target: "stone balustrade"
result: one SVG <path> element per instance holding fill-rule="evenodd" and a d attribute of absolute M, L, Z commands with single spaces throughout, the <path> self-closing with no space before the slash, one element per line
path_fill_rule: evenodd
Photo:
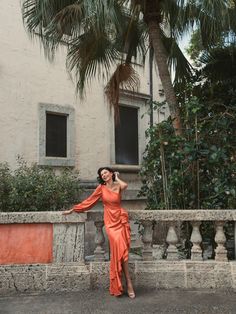
<path fill-rule="evenodd" d="M 236 210 L 149 210 L 151 211 L 141 210 L 137 211 L 129 210 L 129 219 L 137 221 L 143 225 L 143 233 L 141 238 L 143 243 L 142 256 L 144 261 L 152 260 L 152 236 L 153 222 L 157 221 L 162 222 L 169 222 L 169 227 L 166 238 L 166 241 L 168 245 L 167 252 L 167 260 L 178 260 L 178 252 L 177 245 L 179 241 L 175 227 L 176 223 L 179 223 L 187 221 L 191 223 L 192 227 L 192 233 L 190 239 L 192 244 L 191 253 L 191 260 L 199 261 L 203 260 L 202 255 L 203 254 L 201 245 L 202 241 L 202 237 L 200 231 L 200 224 L 205 221 L 210 221 L 215 224 L 215 241 L 217 245 L 215 252 L 215 261 L 227 261 L 227 251 L 225 247 L 226 239 L 223 228 L 225 223 L 228 221 L 236 221 Z M 103 213 L 100 211 L 89 211 L 87 214 L 87 220 L 93 220 L 96 226 L 103 221 Z M 98 240 L 98 234 L 102 242 L 98 243 L 95 251 L 100 249 L 100 248 L 104 242 L 103 228 L 97 228 L 96 237 Z M 96 258 L 96 251 L 95 253 L 95 260 Z"/>
<path fill-rule="evenodd" d="M 107 288 L 109 284 L 109 261 L 105 261 L 103 212 L 98 210 L 92 210 L 85 213 L 64 216 L 59 212 L 38 212 L 0 213 L 0 293 L 7 293 L 15 291 L 25 292 L 40 291 L 76 291 L 102 287 Z M 142 243 L 142 257 L 130 262 L 131 271 L 135 286 L 161 288 L 236 288 L 236 261 L 228 261 L 224 225 L 228 221 L 236 221 L 236 210 L 158 210 L 154 211 L 136 210 L 129 210 L 129 220 L 141 223 L 143 228 L 141 239 Z M 166 259 L 158 260 L 153 259 L 152 241 L 153 225 L 155 221 L 168 223 L 168 230 L 165 241 L 167 245 Z M 215 260 L 203 260 L 202 243 L 202 236 L 200 230 L 201 222 L 210 221 L 215 225 Z M 176 226 L 187 221 L 192 224 L 192 232 L 190 238 L 192 244 L 191 251 L 191 258 L 180 260 L 177 247 L 179 242 Z M 86 221 L 93 221 L 95 230 L 95 243 L 94 260 L 87 262 L 84 257 L 85 227 Z"/>

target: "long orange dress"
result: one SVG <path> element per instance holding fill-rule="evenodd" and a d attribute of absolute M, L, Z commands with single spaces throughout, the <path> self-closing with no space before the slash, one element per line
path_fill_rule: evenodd
<path fill-rule="evenodd" d="M 104 185 L 99 185 L 93 193 L 87 199 L 73 207 L 73 211 L 80 212 L 86 211 L 95 205 L 101 197 L 104 207 L 104 222 L 109 241 L 110 249 L 110 294 L 117 296 L 122 294 L 123 290 L 121 279 L 122 267 L 122 262 L 128 260 L 128 256 L 130 245 L 130 227 L 126 210 L 121 207 L 121 194 L 110 190 Z"/>

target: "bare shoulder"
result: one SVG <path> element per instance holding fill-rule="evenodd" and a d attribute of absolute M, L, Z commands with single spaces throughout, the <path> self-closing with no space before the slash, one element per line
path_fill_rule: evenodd
<path fill-rule="evenodd" d="M 125 190 L 128 186 L 128 184 L 127 183 L 122 181 L 123 182 L 117 182 L 119 186 L 119 188 L 121 191 Z"/>
<path fill-rule="evenodd" d="M 113 190 L 118 193 L 121 191 L 122 191 L 122 187 L 120 183 L 118 182 L 114 182 L 113 185 L 114 183 Z"/>

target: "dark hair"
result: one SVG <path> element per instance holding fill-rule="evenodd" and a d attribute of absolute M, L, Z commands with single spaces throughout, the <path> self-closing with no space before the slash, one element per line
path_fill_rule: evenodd
<path fill-rule="evenodd" d="M 113 181 L 115 181 L 115 177 L 114 170 L 109 167 L 100 167 L 97 172 L 98 176 L 97 179 L 99 183 L 104 185 L 105 183 L 102 178 L 101 174 L 102 170 L 107 170 L 112 173 L 113 173 L 112 177 Z"/>

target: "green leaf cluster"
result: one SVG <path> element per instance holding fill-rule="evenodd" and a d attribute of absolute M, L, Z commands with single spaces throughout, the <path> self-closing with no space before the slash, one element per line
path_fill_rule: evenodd
<path fill-rule="evenodd" d="M 19 158 L 17 170 L 11 171 L 7 163 L 0 163 L 0 211 L 4 212 L 17 211 L 54 211 L 69 207 L 73 204 L 78 202 L 81 191 L 77 172 L 70 169 L 64 169 L 58 173 L 53 168 L 47 167 L 48 168 L 41 167 L 35 164 L 28 166 L 26 162 Z"/>
<path fill-rule="evenodd" d="M 144 156 L 141 172 L 141 176 L 143 184 L 140 194 L 147 197 L 148 205 L 148 209 L 214 209 L 235 208 L 236 204 L 236 134 L 235 126 L 236 120 L 236 111 L 235 107 L 231 106 L 226 107 L 214 101 L 207 103 L 201 102 L 197 97 L 191 96 L 181 108 L 181 114 L 183 121 L 183 134 L 180 136 L 175 136 L 171 120 L 164 121 L 148 129 L 146 133 L 148 140 L 148 144 Z"/>

